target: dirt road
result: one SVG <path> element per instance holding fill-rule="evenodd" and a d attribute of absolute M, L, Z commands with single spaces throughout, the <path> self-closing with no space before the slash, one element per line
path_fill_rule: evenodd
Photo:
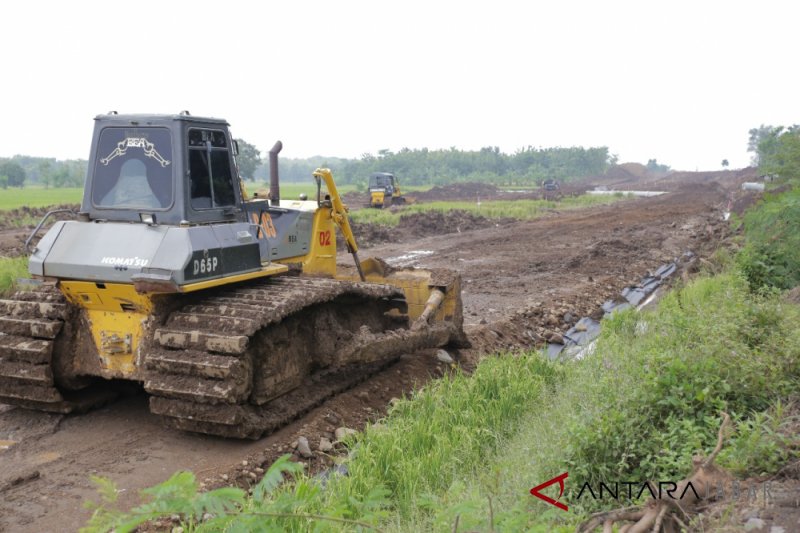
<path fill-rule="evenodd" d="M 690 251 L 699 256 L 708 255 L 728 232 L 721 216 L 738 184 L 733 176 L 696 182 L 691 177 L 670 185 L 672 193 L 581 210 L 555 212 L 542 219 L 414 239 L 363 250 L 362 256 L 380 256 L 395 264 L 455 268 L 462 271 L 467 328 L 478 348 L 495 350 L 538 343 L 553 332 L 564 331 L 583 315 L 597 314 L 599 304 L 659 265 Z M 208 487 L 229 483 L 250 484 L 278 455 L 291 451 L 291 442 L 305 435 L 314 449 L 322 436 L 330 438 L 337 427 L 359 428 L 367 421 L 380 417 L 392 398 L 448 370 L 431 352 L 406 355 L 399 362 L 272 435 L 255 442 L 224 440 L 163 429 L 146 408 L 146 399 L 139 393 L 82 416 L 57 416 L 0 406 L 0 451 L 0 488 L 0 531 L 76 531 L 89 516 L 81 503 L 96 496 L 89 475 L 108 476 L 120 486 L 122 502 L 131 502 L 139 489 L 162 481 L 178 469 L 192 469 Z M 328 459 L 320 455 L 304 460 L 312 469 L 322 468 Z M 465 351 L 456 355 L 468 363 L 474 360 L 476 352 Z"/>

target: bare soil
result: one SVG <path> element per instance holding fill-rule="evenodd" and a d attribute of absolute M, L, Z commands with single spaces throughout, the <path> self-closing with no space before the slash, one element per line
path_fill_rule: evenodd
<path fill-rule="evenodd" d="M 569 328 L 582 316 L 598 316 L 600 304 L 654 269 L 691 251 L 698 260 L 682 260 L 683 276 L 698 268 L 698 263 L 731 235 L 721 213 L 743 194 L 739 188 L 740 173 L 719 173 L 709 180 L 693 174 L 672 177 L 670 194 L 578 210 L 555 212 L 533 221 L 488 225 L 451 232 L 452 220 L 417 220 L 390 243 L 376 245 L 362 254 L 429 268 L 454 268 L 462 272 L 466 329 L 474 348 L 449 351 L 465 367 L 469 370 L 483 353 L 529 347 Z M 96 496 L 89 475 L 107 476 L 119 484 L 122 502 L 132 504 L 139 489 L 161 482 L 178 469 L 192 469 L 207 488 L 234 483 L 244 487 L 255 483 L 265 468 L 281 454 L 293 452 L 293 442 L 305 435 L 315 455 L 300 459 L 316 472 L 333 463 L 330 455 L 317 451 L 321 436 L 333 440 L 336 427 L 362 428 L 367 421 L 379 419 L 394 399 L 451 370 L 437 359 L 433 350 L 406 355 L 386 369 L 269 436 L 257 441 L 228 440 L 164 429 L 148 411 L 144 394 L 130 396 L 85 415 L 59 416 L 0 406 L 0 441 L 11 441 L 4 452 L 0 443 L 0 531 L 75 531 L 89 516 L 81 503 Z M 342 251 L 339 262 L 348 263 L 351 258 Z"/>
<path fill-rule="evenodd" d="M 22 207 L 17 209 L 0 211 L 0 257 L 17 257 L 24 254 L 24 243 L 35 227 L 38 222 L 48 211 L 58 209 L 70 209 L 78 211 L 78 205 L 65 204 L 61 205 L 39 208 Z M 49 227 L 56 220 L 65 220 L 76 218 L 68 213 L 62 213 L 55 218 L 51 218 L 45 227 Z M 44 234 L 44 228 L 41 233 Z"/>

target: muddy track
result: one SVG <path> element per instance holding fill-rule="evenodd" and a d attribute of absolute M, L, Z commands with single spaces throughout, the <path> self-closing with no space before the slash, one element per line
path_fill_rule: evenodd
<path fill-rule="evenodd" d="M 155 330 L 154 340 L 143 348 L 146 373 L 144 389 L 152 395 L 149 408 L 176 429 L 236 438 L 257 438 L 291 421 L 329 397 L 363 380 L 403 353 L 444 345 L 459 331 L 460 324 L 449 324 L 417 330 L 401 329 L 404 320 L 396 321 L 386 314 L 393 304 L 403 301 L 403 293 L 391 285 L 284 276 L 249 284 L 227 290 L 185 306 L 170 315 L 165 325 Z M 309 375 L 312 365 L 322 369 Z"/>
<path fill-rule="evenodd" d="M 30 292 L 18 292 L 8 299 L 0 299 L 0 402 L 56 413 L 69 413 L 83 405 L 66 396 L 56 386 L 57 369 L 54 368 L 52 355 L 59 335 L 70 318 L 70 309 L 64 297 L 53 287 L 46 286 L 39 290 Z"/>
<path fill-rule="evenodd" d="M 450 352 L 465 366 L 473 365 L 480 352 L 527 347 L 571 326 L 581 316 L 597 313 L 598 305 L 661 264 L 690 250 L 705 258 L 730 234 L 720 214 L 736 191 L 736 183 L 719 180 L 694 185 L 690 176 L 669 195 L 576 211 L 553 213 L 540 220 L 406 240 L 369 249 L 369 254 L 383 258 L 412 257 L 411 261 L 425 268 L 453 268 L 462 272 L 465 324 L 476 349 Z M 320 438 L 332 439 L 336 427 L 358 428 L 381 417 L 392 400 L 448 370 L 448 365 L 437 361 L 434 350 L 403 354 L 398 360 L 347 391 L 334 395 L 281 429 L 257 441 L 235 441 L 165 429 L 148 410 L 144 395 L 128 397 L 82 416 L 57 415 L 0 407 L 0 440 L 16 441 L 0 454 L 0 529 L 15 531 L 76 530 L 89 515 L 80 505 L 96 496 L 88 474 L 106 475 L 119 484 L 122 504 L 133 504 L 138 490 L 162 481 L 178 469 L 192 469 L 206 488 L 233 483 L 243 486 L 254 484 L 259 472 L 283 453 L 293 453 L 292 442 L 302 435 L 310 441 L 314 456 L 301 459 L 313 472 L 332 464 L 328 454 L 317 451 Z M 316 384 L 308 381 L 297 389 L 311 396 Z M 349 264 L 350 258 L 342 255 L 341 263 Z"/>

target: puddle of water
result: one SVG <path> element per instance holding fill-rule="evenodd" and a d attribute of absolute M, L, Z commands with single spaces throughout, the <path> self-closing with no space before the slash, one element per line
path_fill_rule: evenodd
<path fill-rule="evenodd" d="M 421 258 L 430 256 L 434 254 L 434 251 L 422 250 L 412 250 L 403 255 L 387 258 L 386 262 L 393 266 L 409 266 Z"/>
<path fill-rule="evenodd" d="M 665 191 L 647 191 L 625 190 L 593 190 L 591 191 L 587 191 L 587 194 L 596 195 L 613 195 L 619 193 L 626 195 L 631 195 L 639 197 L 649 197 L 661 195 L 668 193 Z"/>

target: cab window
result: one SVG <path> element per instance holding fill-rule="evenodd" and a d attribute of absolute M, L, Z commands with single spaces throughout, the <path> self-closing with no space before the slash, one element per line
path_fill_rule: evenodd
<path fill-rule="evenodd" d="M 226 136 L 223 131 L 197 128 L 190 128 L 188 134 L 189 163 L 190 181 L 190 202 L 193 209 L 206 209 L 231 206 L 235 204 L 235 193 L 229 148 Z"/>
<path fill-rule="evenodd" d="M 171 207 L 173 200 L 173 176 L 172 147 L 169 129 L 153 127 L 131 128 L 108 127 L 102 130 L 100 134 L 92 184 L 92 201 L 95 206 L 103 208 L 132 209 L 165 209 Z"/>

